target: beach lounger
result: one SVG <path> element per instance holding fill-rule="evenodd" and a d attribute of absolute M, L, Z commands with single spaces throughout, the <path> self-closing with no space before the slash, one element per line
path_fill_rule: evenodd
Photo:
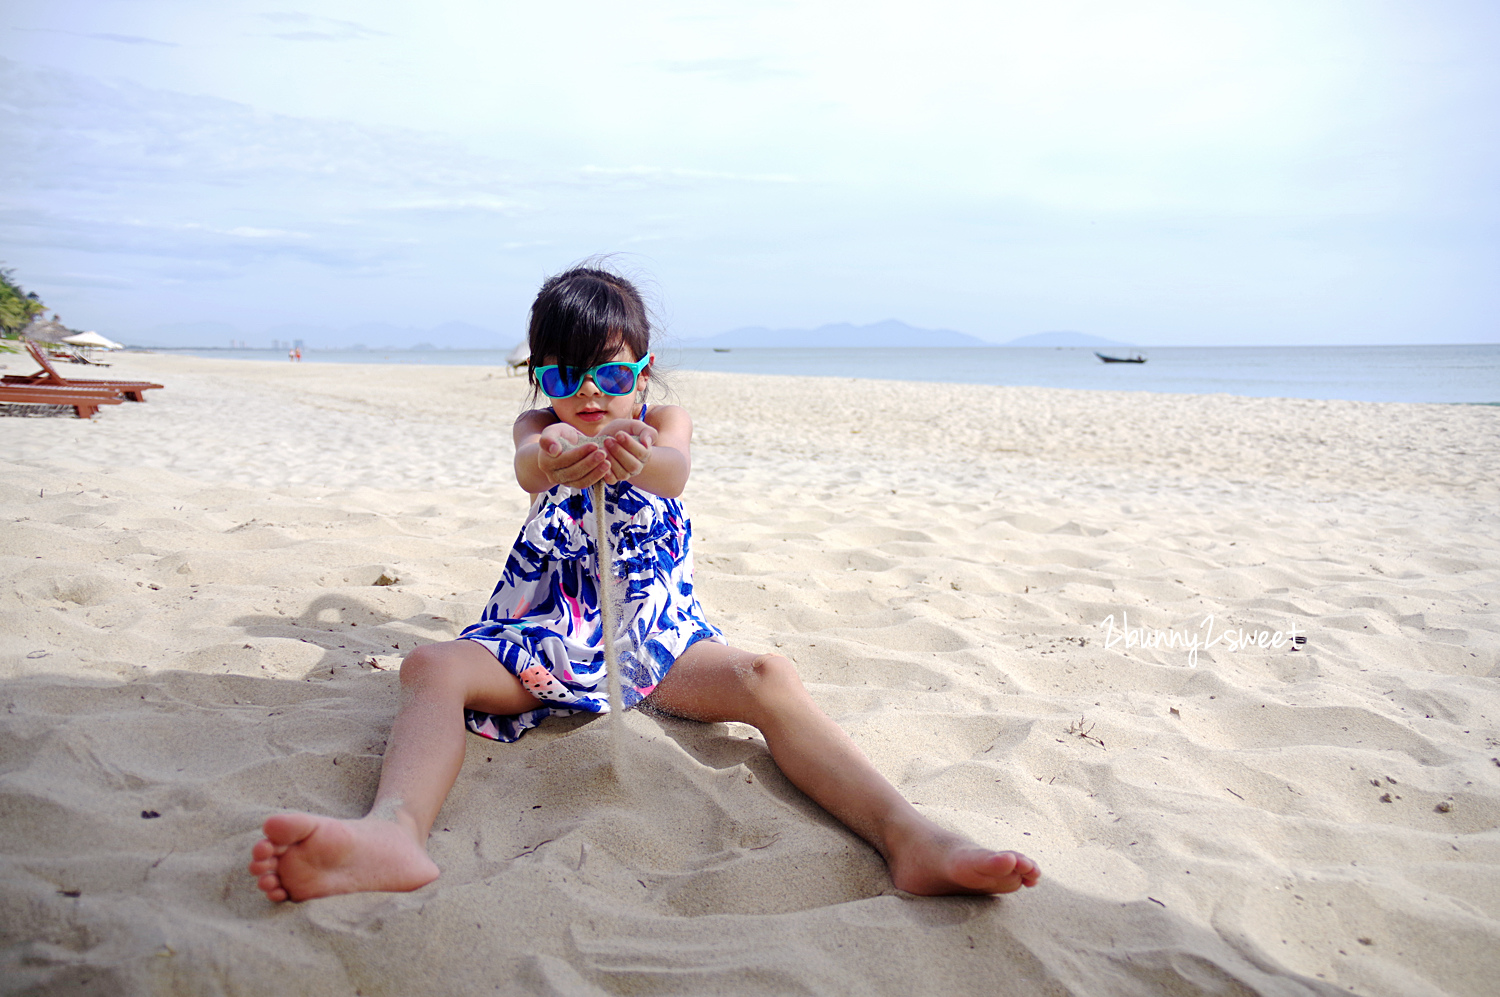
<path fill-rule="evenodd" d="M 73 407 L 78 418 L 91 418 L 101 405 L 121 404 L 125 400 L 119 387 L 12 383 L 0 383 L 0 403 L 61 405 Z"/>
<path fill-rule="evenodd" d="M 163 385 L 149 382 L 112 380 L 106 379 L 67 379 L 55 369 L 45 351 L 34 341 L 26 340 L 27 349 L 43 370 L 30 375 L 5 375 L 2 382 L 7 386 L 20 385 L 91 388 L 110 388 L 122 394 L 131 401 L 144 402 L 144 391 L 151 389 L 161 389 Z"/>

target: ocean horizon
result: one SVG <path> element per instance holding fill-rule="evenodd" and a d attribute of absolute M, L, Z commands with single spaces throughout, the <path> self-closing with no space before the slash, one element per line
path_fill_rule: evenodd
<path fill-rule="evenodd" d="M 665 346 L 656 351 L 665 373 L 674 369 L 769 374 L 1080 389 L 1390 402 L 1500 404 L 1500 343 L 1408 346 L 1145 347 L 1102 353 L 1145 357 L 1145 364 L 1103 363 L 1088 347 L 798 348 L 734 348 L 727 350 Z M 504 366 L 508 350 L 437 349 L 303 350 L 303 362 Z M 151 352 L 225 358 L 287 361 L 285 350 L 161 347 Z"/>

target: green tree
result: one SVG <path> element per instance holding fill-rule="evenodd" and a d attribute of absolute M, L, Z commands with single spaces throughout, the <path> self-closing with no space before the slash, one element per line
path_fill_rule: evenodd
<path fill-rule="evenodd" d="M 14 270 L 0 267 L 0 329 L 6 337 L 16 337 L 34 316 L 44 311 L 45 307 L 36 293 L 24 291 L 13 279 Z"/>

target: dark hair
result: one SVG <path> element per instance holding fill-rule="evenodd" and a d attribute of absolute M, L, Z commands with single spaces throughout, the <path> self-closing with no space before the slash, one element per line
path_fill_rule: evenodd
<path fill-rule="evenodd" d="M 626 278 L 592 267 L 576 267 L 545 280 L 532 307 L 528 337 L 531 363 L 527 376 L 535 388 L 534 367 L 545 362 L 588 368 L 612 359 L 622 346 L 627 347 L 638 361 L 650 353 L 650 321 L 645 304 L 635 286 Z"/>

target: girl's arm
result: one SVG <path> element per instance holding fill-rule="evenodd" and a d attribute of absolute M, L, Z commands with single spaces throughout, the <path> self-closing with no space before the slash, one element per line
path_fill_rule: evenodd
<path fill-rule="evenodd" d="M 612 484 L 625 480 L 644 490 L 672 499 L 681 494 L 690 472 L 691 419 L 683 408 L 669 405 L 650 408 L 645 421 L 620 419 L 606 426 L 600 436 L 603 446 L 593 442 L 573 446 L 585 438 L 578 430 L 558 420 L 550 409 L 531 410 L 518 418 L 514 426 L 516 452 L 514 465 L 518 482 L 528 493 L 537 494 L 559 483 L 583 489 L 601 481 Z"/>
<path fill-rule="evenodd" d="M 566 448 L 584 437 L 577 430 L 558 420 L 550 408 L 524 412 L 514 423 L 513 436 L 516 447 L 514 466 L 518 484 L 529 493 L 538 494 L 559 483 L 575 487 L 587 487 L 604 478 L 609 469 L 609 458 L 596 444 L 589 444 L 571 449 Z"/>
<path fill-rule="evenodd" d="M 685 409 L 671 404 L 649 408 L 645 422 L 646 431 L 633 433 L 624 420 L 605 428 L 604 443 L 609 459 L 609 473 L 605 479 L 611 483 L 626 479 L 637 487 L 666 498 L 676 498 L 683 492 L 691 470 L 690 452 L 693 424 Z M 633 426 L 641 426 L 640 422 L 631 421 Z"/>

